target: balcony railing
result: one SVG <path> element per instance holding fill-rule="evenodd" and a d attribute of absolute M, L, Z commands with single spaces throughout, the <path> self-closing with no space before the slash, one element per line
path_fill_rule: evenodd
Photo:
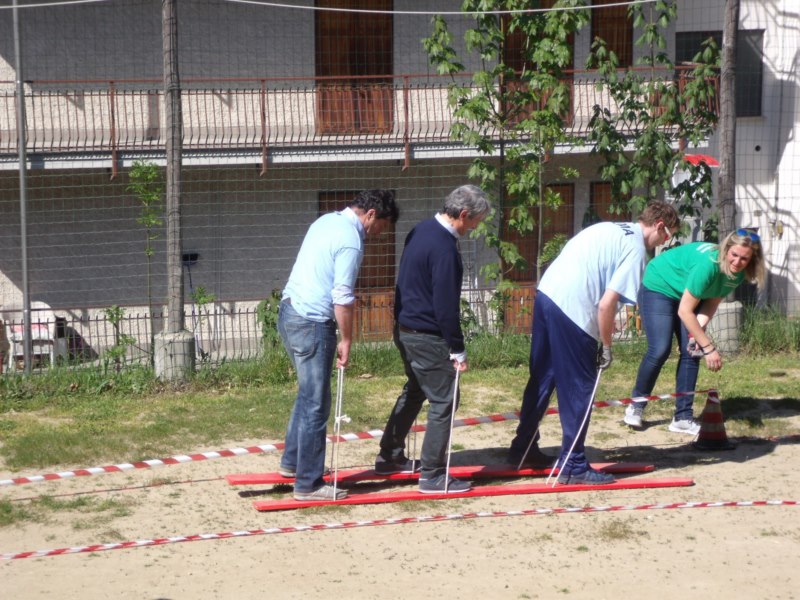
<path fill-rule="evenodd" d="M 434 76 L 403 75 L 357 79 L 311 78 L 203 80 L 184 81 L 182 91 L 183 145 L 186 150 L 259 150 L 265 161 L 271 148 L 361 145 L 399 145 L 408 150 L 412 144 L 448 142 L 453 119 L 448 100 L 448 86 L 453 80 Z M 165 143 L 163 94 L 158 80 L 121 81 L 31 81 L 25 85 L 27 152 L 32 153 L 111 153 L 162 150 Z M 569 134 L 580 137 L 586 134 L 596 105 L 617 114 L 619 109 L 607 90 L 598 86 L 593 72 L 575 73 L 565 80 L 570 90 L 571 111 L 565 120 Z M 0 82 L 0 155 L 17 153 L 16 109 L 17 103 L 13 82 Z M 663 80 L 682 85 L 686 78 L 679 71 L 663 72 Z M 717 109 L 717 99 L 710 108 Z"/>

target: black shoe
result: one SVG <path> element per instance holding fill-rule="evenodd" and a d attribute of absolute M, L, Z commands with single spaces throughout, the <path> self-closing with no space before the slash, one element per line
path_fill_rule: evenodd
<path fill-rule="evenodd" d="M 376 474 L 381 475 L 404 474 L 410 474 L 419 471 L 421 466 L 419 461 L 414 461 L 407 459 L 404 455 L 394 460 L 387 460 L 379 455 L 376 459 L 374 470 Z"/>
<path fill-rule="evenodd" d="M 451 477 L 448 481 L 445 474 L 440 475 L 429 479 L 419 479 L 419 491 L 424 494 L 451 493 L 460 493 L 469 491 L 471 488 L 471 482 L 459 480 Z"/>
<path fill-rule="evenodd" d="M 558 481 L 559 484 L 572 484 L 595 485 L 607 485 L 615 482 L 615 478 L 611 475 L 590 468 L 586 471 L 579 474 L 559 474 Z"/>
<path fill-rule="evenodd" d="M 555 457 L 550 456 L 540 451 L 538 447 L 532 446 L 526 456 L 521 468 L 548 468 L 552 467 L 555 461 Z M 507 456 L 507 463 L 514 467 L 518 467 L 522 458 L 522 453 L 512 449 Z"/>

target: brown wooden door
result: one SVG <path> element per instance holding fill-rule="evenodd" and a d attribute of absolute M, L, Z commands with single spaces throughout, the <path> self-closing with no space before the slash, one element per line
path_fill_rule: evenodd
<path fill-rule="evenodd" d="M 528 50 L 528 45 L 536 41 L 530 40 L 524 32 L 518 29 L 509 31 L 507 15 L 504 19 L 505 34 L 502 52 L 503 62 L 519 75 L 526 69 L 536 69 L 537 66 L 527 62 Z M 574 34 L 569 34 L 568 43 L 573 50 L 573 54 L 570 60 L 570 64 L 566 67 L 565 72 L 560 74 L 561 79 L 567 87 L 569 103 L 565 112 L 561 115 L 566 126 L 571 126 L 574 119 L 574 112 L 573 108 L 574 100 L 573 82 L 574 54 Z M 546 106 L 551 92 L 545 90 L 538 102 L 534 104 L 529 104 L 519 109 L 515 106 L 505 107 L 506 113 L 510 115 L 508 122 L 513 125 L 529 117 L 532 111 L 543 110 Z M 508 91 L 513 94 L 515 89 L 525 90 L 525 83 L 515 79 L 505 82 Z M 556 0 L 542 0 L 537 5 L 541 8 L 551 8 Z"/>
<path fill-rule="evenodd" d="M 392 80 L 386 76 L 393 73 L 393 22 L 390 14 L 317 11 L 315 21 L 315 73 L 320 79 L 317 86 L 317 130 L 325 134 L 358 134 L 391 132 L 393 123 L 394 99 Z M 393 0 L 316 0 L 316 6 L 324 8 L 366 9 L 380 11 L 392 11 Z"/>
<path fill-rule="evenodd" d="M 562 197 L 562 205 L 556 210 L 546 207 L 543 212 L 543 226 L 542 230 L 543 244 L 552 239 L 558 234 L 562 234 L 571 237 L 573 231 L 574 189 L 573 184 L 554 184 L 547 187 Z M 510 207 L 505 207 L 503 239 L 515 243 L 520 253 L 527 261 L 527 269 L 511 269 L 506 272 L 505 277 L 514 281 L 521 282 L 536 281 L 536 266 L 538 259 L 538 225 L 534 225 L 534 231 L 522 235 L 518 231 L 507 226 L 510 213 Z M 538 222 L 538 207 L 531 207 L 530 210 L 533 214 L 534 222 Z"/>
<path fill-rule="evenodd" d="M 536 288 L 536 266 L 538 259 L 538 226 L 530 233 L 523 235 L 507 226 L 510 208 L 505 208 L 503 235 L 505 240 L 515 243 L 520 253 L 527 260 L 527 267 L 523 269 L 508 269 L 504 276 L 520 285 L 518 289 L 510 291 L 504 301 L 504 329 L 509 332 L 518 333 L 529 333 L 531 329 Z M 563 203 L 557 210 L 547 208 L 543 211 L 544 219 L 542 231 L 543 244 L 560 234 L 571 237 L 574 227 L 574 186 L 570 184 L 554 184 L 547 187 L 560 195 Z M 538 207 L 531 207 L 531 211 L 538 215 Z"/>
<path fill-rule="evenodd" d="M 610 182 L 592 182 L 590 185 L 590 211 L 595 221 L 628 222 L 631 218 L 631 214 L 627 206 L 628 197 L 615 200 L 612 195 Z"/>
<path fill-rule="evenodd" d="M 393 309 L 396 251 L 396 242 L 395 224 L 389 223 L 378 237 L 367 237 L 364 242 L 364 254 L 355 290 L 357 300 L 354 327 L 354 336 L 364 340 L 376 340 L 391 339 L 393 320 Z M 357 194 L 357 191 L 332 191 L 319 193 L 319 213 L 323 214 L 337 210 L 343 210 Z"/>
<path fill-rule="evenodd" d="M 633 23 L 628 14 L 628 7 L 624 5 L 619 5 L 618 0 L 592 0 L 592 5 L 599 6 L 611 4 L 617 6 L 610 6 L 592 9 L 592 40 L 597 37 L 605 40 L 608 50 L 613 52 L 617 55 L 620 69 L 633 66 Z"/>

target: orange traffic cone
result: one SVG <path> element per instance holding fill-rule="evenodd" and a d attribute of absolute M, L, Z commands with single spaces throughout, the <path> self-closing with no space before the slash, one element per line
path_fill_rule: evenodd
<path fill-rule="evenodd" d="M 737 447 L 728 440 L 725 429 L 723 415 L 721 410 L 720 401 L 715 392 L 710 392 L 707 401 L 706 405 L 701 415 L 700 420 L 701 427 L 697 440 L 693 443 L 694 447 L 700 450 L 729 450 Z"/>

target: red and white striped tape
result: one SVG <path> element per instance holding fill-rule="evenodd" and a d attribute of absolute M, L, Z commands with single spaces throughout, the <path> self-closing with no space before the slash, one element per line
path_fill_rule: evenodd
<path fill-rule="evenodd" d="M 124 463 L 37 475 L 24 476 L 16 478 L 0 480 L 0 487 L 60 480 L 77 477 L 120 472 L 138 469 L 142 469 L 251 454 L 272 452 L 280 450 L 284 447 L 284 442 L 260 445 L 243 448 L 235 448 L 181 455 L 164 458 L 143 460 L 131 463 Z M 635 401 L 666 399 L 695 394 L 717 394 L 714 389 L 689 392 L 627 398 L 594 402 L 597 408 L 625 405 Z M 509 412 L 497 414 L 459 419 L 455 420 L 454 427 L 470 426 L 519 419 L 519 412 Z M 337 437 L 327 436 L 328 444 L 334 441 L 343 442 L 380 438 L 383 434 L 383 430 L 372 430 L 368 431 L 344 434 Z M 412 430 L 420 432 L 425 431 L 425 425 L 417 425 Z M 558 409 L 553 407 L 548 409 L 546 414 L 558 414 Z"/>
<path fill-rule="evenodd" d="M 429 516 L 415 516 L 359 521 L 278 527 L 218 533 L 211 533 L 89 545 L 56 549 L 0 554 L 0 560 L 11 560 L 54 556 L 163 545 L 186 542 L 248 537 L 253 536 L 326 530 L 347 529 L 374 526 L 451 521 L 493 517 L 526 516 L 642 510 L 657 510 L 703 508 L 773 506 L 798 506 L 799 500 L 761 500 L 750 501 L 681 502 L 683 503 L 543 508 L 508 511 L 478 512 Z"/>

